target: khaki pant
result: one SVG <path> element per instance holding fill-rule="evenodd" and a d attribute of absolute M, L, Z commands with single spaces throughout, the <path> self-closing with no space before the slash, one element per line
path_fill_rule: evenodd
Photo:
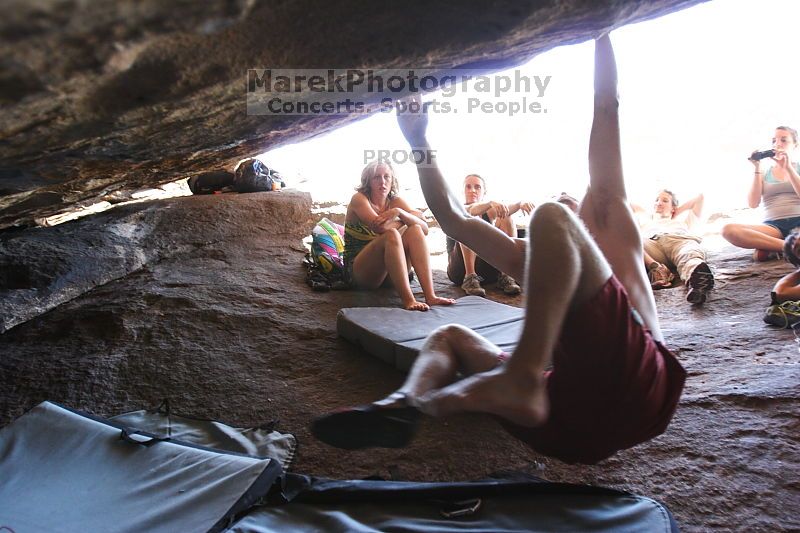
<path fill-rule="evenodd" d="M 681 279 L 686 282 L 695 268 L 701 263 L 706 262 L 707 257 L 698 237 L 664 234 L 660 234 L 644 240 L 644 249 L 654 260 L 664 264 L 671 268 L 676 268 Z"/>

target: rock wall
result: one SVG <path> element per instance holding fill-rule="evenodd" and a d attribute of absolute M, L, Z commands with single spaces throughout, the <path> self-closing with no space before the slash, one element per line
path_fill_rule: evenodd
<path fill-rule="evenodd" d="M 128 204 L 108 212 L 51 228 L 40 228 L 23 231 L 0 233 L 0 333 L 73 299 L 95 288 L 173 257 L 190 254 L 195 249 L 233 240 L 249 240 L 266 243 L 271 247 L 298 249 L 303 236 L 309 233 L 312 226 L 310 194 L 287 190 L 277 193 L 269 192 L 238 195 L 233 194 L 185 197 L 170 200 Z"/>
<path fill-rule="evenodd" d="M 592 38 L 602 31 L 693 5 L 700 0 L 549 0 L 474 0 L 467 2 L 378 2 L 351 0 L 327 3 L 310 0 L 224 0 L 159 2 L 155 0 L 88 1 L 84 0 L 6 0 L 0 4 L 0 145 L 0 228 L 34 224 L 34 219 L 58 213 L 78 203 L 99 200 L 117 201 L 127 191 L 164 184 L 198 171 L 231 167 L 238 159 L 319 134 L 358 118 L 354 115 L 314 116 L 247 116 L 245 101 L 245 72 L 254 68 L 429 68 L 444 74 L 457 66 L 472 65 L 485 72 L 516 65 L 547 49 Z M 306 91 L 298 97 L 304 101 L 314 96 Z"/>

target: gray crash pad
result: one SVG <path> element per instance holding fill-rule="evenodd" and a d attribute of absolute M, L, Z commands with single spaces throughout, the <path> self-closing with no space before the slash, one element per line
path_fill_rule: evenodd
<path fill-rule="evenodd" d="M 263 498 L 282 471 L 279 463 L 270 458 L 259 458 L 166 440 L 115 423 L 79 413 L 48 402 L 44 402 L 0 431 L 0 524 L 10 531 L 97 532 L 173 532 L 180 531 L 213 532 L 222 530 L 237 516 Z"/>
<path fill-rule="evenodd" d="M 370 307 L 340 309 L 337 318 L 337 331 L 340 336 L 362 347 L 369 353 L 406 372 L 413 363 L 426 337 L 438 327 L 453 323 L 464 325 L 477 332 L 507 352 L 513 352 L 522 331 L 524 310 L 476 296 L 466 296 L 457 300 L 457 304 L 450 306 L 436 306 L 426 312 L 412 311 L 396 308 Z"/>

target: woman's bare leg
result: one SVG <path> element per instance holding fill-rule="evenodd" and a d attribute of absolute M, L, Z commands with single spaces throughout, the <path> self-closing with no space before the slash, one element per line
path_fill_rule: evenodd
<path fill-rule="evenodd" d="M 748 249 L 759 249 L 779 252 L 783 250 L 784 241 L 780 232 L 777 228 L 764 224 L 752 225 L 732 223 L 725 225 L 722 229 L 722 236 L 735 246 Z"/>
<path fill-rule="evenodd" d="M 409 260 L 415 271 L 424 294 L 427 305 L 451 305 L 455 303 L 454 299 L 439 297 L 435 293 L 429 259 L 430 257 L 425 236 L 419 225 L 411 225 L 402 233 L 402 242 L 404 251 L 408 256 Z M 406 273 L 406 285 L 408 285 L 407 272 Z"/>
<path fill-rule="evenodd" d="M 375 289 L 381 286 L 388 273 L 388 275 L 400 297 L 403 307 L 410 310 L 429 310 L 428 305 L 415 299 L 408 280 L 408 269 L 401 234 L 396 230 L 388 230 L 367 244 L 357 256 L 353 265 L 353 276 L 356 286 L 367 289 Z"/>

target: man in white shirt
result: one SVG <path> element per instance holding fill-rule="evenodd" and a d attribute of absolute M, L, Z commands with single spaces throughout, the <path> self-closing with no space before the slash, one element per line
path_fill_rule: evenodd
<path fill-rule="evenodd" d="M 702 211 L 704 198 L 701 194 L 680 206 L 673 192 L 665 189 L 659 192 L 654 205 L 654 213 L 648 214 L 641 206 L 632 205 L 633 211 L 637 214 L 644 246 L 644 256 L 649 278 L 654 289 L 669 287 L 674 277 L 671 269 L 677 269 L 680 278 L 685 281 L 688 288 L 687 301 L 693 304 L 701 304 L 705 302 L 708 293 L 714 286 L 713 273 L 708 265 L 706 252 L 701 243 L 701 238 L 691 233 L 691 229 L 698 221 Z"/>

